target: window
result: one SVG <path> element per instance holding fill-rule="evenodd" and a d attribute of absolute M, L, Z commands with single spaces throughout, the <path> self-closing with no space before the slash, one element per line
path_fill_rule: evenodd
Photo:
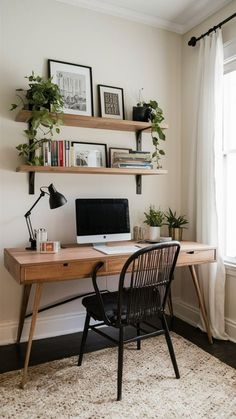
<path fill-rule="evenodd" d="M 224 84 L 224 109 L 223 132 L 223 148 L 224 170 L 224 182 L 225 196 L 223 197 L 225 204 L 224 208 L 225 214 L 225 255 L 227 259 L 236 264 L 236 59 L 234 55 L 233 59 L 227 60 L 225 65 Z"/>

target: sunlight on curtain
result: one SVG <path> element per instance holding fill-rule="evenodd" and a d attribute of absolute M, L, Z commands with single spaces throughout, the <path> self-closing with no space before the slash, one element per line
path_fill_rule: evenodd
<path fill-rule="evenodd" d="M 236 225 L 235 221 L 236 207 L 235 180 L 236 176 L 236 145 L 235 134 L 236 130 L 235 127 L 236 105 L 236 70 L 225 73 L 224 78 L 224 130 L 223 128 L 224 143 L 225 176 L 225 204 L 226 202 L 225 215 L 225 251 L 224 255 L 227 257 L 233 258 L 231 262 L 236 263 Z"/>
<path fill-rule="evenodd" d="M 222 113 L 223 91 L 223 49 L 221 29 L 216 31 L 200 40 L 197 85 L 198 98 L 197 96 L 196 125 L 193 140 L 193 171 L 196 175 L 195 182 L 196 198 L 196 237 L 197 241 L 211 245 L 216 245 L 218 249 L 218 259 L 217 263 L 204 266 L 199 269 L 200 284 L 203 290 L 209 316 L 213 338 L 228 339 L 225 332 L 224 311 L 225 287 L 225 271 L 222 258 L 223 236 L 223 232 L 222 193 L 223 189 L 222 178 L 223 164 L 222 153 Z M 188 185 L 191 190 L 193 185 Z"/>

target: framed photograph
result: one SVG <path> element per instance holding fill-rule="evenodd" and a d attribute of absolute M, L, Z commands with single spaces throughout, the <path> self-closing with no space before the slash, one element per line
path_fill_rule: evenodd
<path fill-rule="evenodd" d="M 102 117 L 118 119 L 125 119 L 124 112 L 124 104 L 123 89 L 121 88 L 103 85 L 98 85 L 99 106 L 100 112 L 100 116 Z"/>
<path fill-rule="evenodd" d="M 113 156 L 115 152 L 119 152 L 120 153 L 125 152 L 123 153 L 128 153 L 132 150 L 128 148 L 118 148 L 112 147 L 110 148 L 109 149 L 109 167 L 112 167 L 113 165 Z"/>
<path fill-rule="evenodd" d="M 74 159 L 74 166 L 100 167 L 107 167 L 107 144 L 96 143 L 76 142 L 72 142 Z"/>
<path fill-rule="evenodd" d="M 64 104 L 63 113 L 89 116 L 93 116 L 94 113 L 93 108 L 93 100 L 92 77 L 92 71 L 91 67 L 58 61 L 48 59 L 49 76 L 53 78 L 53 82 L 57 84 L 59 87 L 64 100 Z"/>

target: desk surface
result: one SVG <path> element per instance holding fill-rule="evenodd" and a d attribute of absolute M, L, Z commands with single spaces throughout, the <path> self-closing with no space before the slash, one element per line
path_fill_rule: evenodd
<path fill-rule="evenodd" d="M 129 256 L 128 254 L 105 255 L 89 246 L 83 246 L 75 247 L 73 246 L 61 249 L 58 253 L 53 254 L 39 253 L 18 248 L 4 249 L 4 264 L 6 268 L 15 280 L 21 284 L 27 283 L 59 281 L 83 278 L 91 276 L 92 267 L 99 261 L 104 261 L 104 266 L 100 271 L 100 275 L 111 275 L 119 273 L 123 265 Z M 216 261 L 216 247 L 193 242 L 189 242 L 185 241 L 181 243 L 181 250 L 177 262 L 177 266 L 187 266 L 210 262 Z M 127 245 L 126 241 L 122 244 Z M 141 247 L 149 245 L 145 244 Z M 114 247 L 117 244 L 113 243 Z M 130 244 L 135 242 L 128 242 Z"/>

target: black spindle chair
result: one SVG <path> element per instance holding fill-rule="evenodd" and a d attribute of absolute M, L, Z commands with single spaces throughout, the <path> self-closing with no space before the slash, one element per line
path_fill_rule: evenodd
<path fill-rule="evenodd" d="M 96 279 L 99 269 L 103 266 L 103 262 L 99 262 L 95 267 L 92 275 L 92 279 L 95 291 L 94 295 L 84 298 L 82 302 L 87 311 L 79 356 L 78 365 L 82 364 L 83 355 L 88 331 L 89 328 L 104 336 L 118 344 L 118 364 L 117 387 L 117 400 L 121 400 L 122 394 L 123 350 L 124 343 L 133 341 L 137 341 L 137 349 L 141 349 L 141 339 L 151 336 L 165 334 L 165 336 L 176 378 L 180 378 L 179 372 L 170 335 L 165 315 L 165 308 L 176 263 L 180 248 L 180 243 L 174 242 L 163 243 L 152 245 L 139 250 L 130 256 L 125 263 L 120 274 L 118 292 L 108 292 L 100 293 Z M 119 329 L 119 339 L 117 340 L 109 336 L 99 328 L 105 325 Z M 124 339 L 124 328 L 131 325 L 135 327 L 137 333 L 135 337 L 130 339 Z M 154 316 L 158 316 L 161 321 L 162 329 L 158 328 L 149 322 Z M 90 317 L 101 322 L 94 325 L 90 325 Z M 146 325 L 146 330 L 142 327 Z"/>

